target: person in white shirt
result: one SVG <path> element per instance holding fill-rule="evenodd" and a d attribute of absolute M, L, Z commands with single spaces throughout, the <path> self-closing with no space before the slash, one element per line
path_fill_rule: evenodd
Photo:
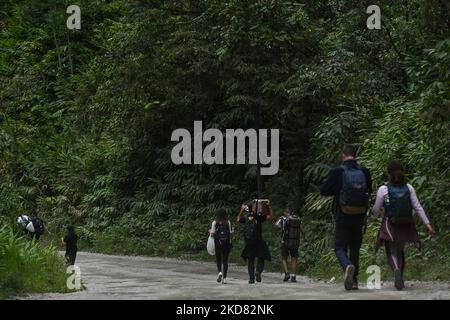
<path fill-rule="evenodd" d="M 215 246 L 215 253 L 218 272 L 217 282 L 227 284 L 228 260 L 229 254 L 232 247 L 232 236 L 234 231 L 231 223 L 227 217 L 225 209 L 219 209 L 216 214 L 215 220 L 213 221 L 211 226 L 210 233 L 214 238 Z"/>

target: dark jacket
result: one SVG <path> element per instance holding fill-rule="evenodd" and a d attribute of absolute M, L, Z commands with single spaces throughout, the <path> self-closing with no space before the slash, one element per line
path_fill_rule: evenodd
<path fill-rule="evenodd" d="M 340 192 L 342 188 L 342 179 L 343 169 L 340 165 L 332 169 L 331 169 L 327 177 L 320 187 L 320 191 L 321 195 L 326 196 L 333 196 L 332 212 L 336 220 L 344 219 L 359 219 L 361 216 L 353 216 L 342 214 L 340 209 L 339 202 L 339 198 Z M 366 177 L 366 180 L 369 193 L 370 195 L 372 192 L 372 181 L 371 177 L 370 172 L 366 167 L 360 166 Z M 356 167 L 358 165 L 356 160 L 347 160 L 342 163 L 342 165 L 352 168 Z"/>
<path fill-rule="evenodd" d="M 261 258 L 268 261 L 271 261 L 271 256 L 270 251 L 266 243 L 262 237 L 262 223 L 266 221 L 266 215 L 259 215 L 255 218 L 258 224 L 258 230 L 259 238 L 256 244 L 252 245 L 246 242 L 243 250 L 240 256 L 245 259 Z M 239 222 L 242 224 L 248 223 L 248 213 L 247 215 L 242 216 Z"/>

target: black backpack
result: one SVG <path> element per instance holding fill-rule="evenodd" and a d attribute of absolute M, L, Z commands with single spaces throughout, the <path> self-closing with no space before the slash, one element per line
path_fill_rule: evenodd
<path fill-rule="evenodd" d="M 410 224 L 413 220 L 413 210 L 410 195 L 410 191 L 407 185 L 399 186 L 394 186 L 389 184 L 387 185 L 388 191 L 388 196 L 384 202 L 385 214 L 391 223 L 396 224 Z"/>
<path fill-rule="evenodd" d="M 216 223 L 216 236 L 217 240 L 221 243 L 223 243 L 229 240 L 230 238 L 229 222 L 226 220 L 222 220 Z"/>
<path fill-rule="evenodd" d="M 284 220 L 283 227 L 282 242 L 287 245 L 288 248 L 298 248 L 300 244 L 300 231 L 301 221 L 299 217 L 295 215 L 292 215 Z"/>
<path fill-rule="evenodd" d="M 44 224 L 42 220 L 43 219 L 37 218 L 33 219 L 32 221 L 35 232 L 36 235 L 40 235 L 44 234 Z"/>
<path fill-rule="evenodd" d="M 244 238 L 247 244 L 256 244 L 259 238 L 258 227 L 258 223 L 255 218 L 253 221 L 247 221 L 244 228 Z"/>
<path fill-rule="evenodd" d="M 365 214 L 368 208 L 369 196 L 366 177 L 360 166 L 354 167 L 350 167 L 343 165 L 342 184 L 342 188 L 339 197 L 339 203 L 341 210 L 344 214 L 353 215 Z"/>

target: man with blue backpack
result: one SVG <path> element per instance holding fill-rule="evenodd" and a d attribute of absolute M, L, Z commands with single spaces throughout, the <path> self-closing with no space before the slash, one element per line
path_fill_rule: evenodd
<path fill-rule="evenodd" d="M 333 196 L 332 212 L 335 220 L 335 233 L 334 250 L 340 264 L 344 271 L 344 285 L 346 290 L 358 290 L 359 254 L 363 236 L 363 231 L 366 220 L 370 197 L 372 190 L 372 182 L 370 171 L 366 168 L 359 165 L 356 159 L 356 148 L 350 145 L 344 145 L 341 156 L 342 164 L 332 169 L 320 188 L 320 193 L 325 196 Z"/>

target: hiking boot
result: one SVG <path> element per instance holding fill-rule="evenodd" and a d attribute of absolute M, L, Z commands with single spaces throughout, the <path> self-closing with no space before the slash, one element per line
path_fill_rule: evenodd
<path fill-rule="evenodd" d="M 344 281 L 344 285 L 346 290 L 352 290 L 354 280 L 353 282 L 353 278 L 354 276 L 355 266 L 351 264 L 346 267 L 345 272 Z"/>
<path fill-rule="evenodd" d="M 250 279 L 249 282 L 249 284 L 254 284 L 255 282 L 255 280 L 254 279 Z"/>
<path fill-rule="evenodd" d="M 261 274 L 262 273 L 256 273 L 256 280 L 257 282 L 261 282 L 262 281 Z"/>
<path fill-rule="evenodd" d="M 397 268 L 397 269 L 394 270 L 394 279 L 395 277 L 394 283 L 397 290 L 402 290 L 404 287 L 404 282 L 402 278 L 402 274 L 401 270 Z"/>
<path fill-rule="evenodd" d="M 291 282 L 297 282 L 296 277 L 294 274 L 291 278 Z"/>
<path fill-rule="evenodd" d="M 285 282 L 289 281 L 290 277 L 290 274 L 289 273 L 285 273 L 285 275 L 283 281 Z"/>
<path fill-rule="evenodd" d="M 219 272 L 217 280 L 217 281 L 219 284 L 222 280 L 222 272 Z"/>
<path fill-rule="evenodd" d="M 222 282 L 223 284 L 227 284 L 227 279 L 225 278 L 223 278 Z"/>
<path fill-rule="evenodd" d="M 352 286 L 352 290 L 359 290 L 358 283 L 356 282 L 354 282 Z"/>

